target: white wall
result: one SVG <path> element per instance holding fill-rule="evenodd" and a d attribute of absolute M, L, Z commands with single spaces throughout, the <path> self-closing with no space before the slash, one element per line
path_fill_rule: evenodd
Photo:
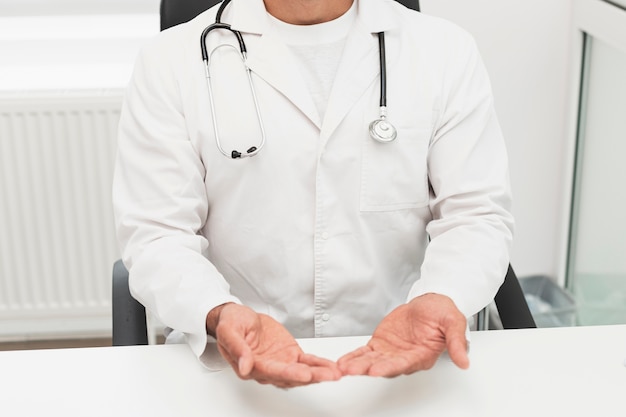
<path fill-rule="evenodd" d="M 517 232 L 512 258 L 512 262 L 520 276 L 538 273 L 555 276 L 561 268 L 564 242 L 561 217 L 569 203 L 564 198 L 563 184 L 570 184 L 565 163 L 567 143 L 567 115 L 570 105 L 568 94 L 570 67 L 569 57 L 571 0 L 421 0 L 424 13 L 445 17 L 465 28 L 476 38 L 492 80 L 497 108 L 509 150 L 515 202 L 514 213 L 517 220 Z M 142 21 L 140 33 L 131 30 L 127 35 L 119 23 L 130 16 L 115 17 L 116 31 L 107 31 L 114 7 L 124 7 L 124 13 L 150 13 L 159 0 L 58 0 L 65 6 L 47 7 L 49 0 L 0 0 L 0 77 L 0 92 L 25 90 L 29 88 L 65 90 L 74 88 L 103 89 L 123 87 L 134 59 L 130 54 L 150 33 L 158 31 L 156 16 L 133 16 Z M 70 55 L 82 56 L 93 67 L 79 73 L 89 76 L 81 82 L 66 71 L 53 71 L 55 65 Z M 18 18 L 9 22 L 9 16 L 25 15 L 37 10 L 34 14 L 57 14 L 54 31 L 38 31 Z M 77 19 L 84 23 L 83 18 L 61 15 L 84 13 L 89 10 L 100 13 L 89 20 L 89 30 L 78 28 L 84 34 L 89 34 L 89 39 L 77 39 L 61 44 L 58 40 L 69 38 Z M 89 54 L 89 42 L 101 38 L 113 49 L 99 48 L 100 58 L 108 62 L 105 68 Z M 42 67 L 34 56 L 42 57 L 48 67 Z M 101 279 L 108 281 L 110 272 L 107 267 Z M 19 33 L 26 35 L 16 42 Z"/>
<path fill-rule="evenodd" d="M 556 276 L 563 264 L 564 232 L 563 227 L 566 223 L 562 218 L 568 204 L 563 187 L 569 183 L 568 172 L 564 159 L 567 137 L 567 112 L 569 108 L 568 86 L 571 71 L 569 57 L 570 42 L 571 0 L 421 0 L 422 12 L 452 20 L 472 33 L 476 39 L 491 77 L 499 117 L 508 146 L 514 197 L 514 209 L 517 225 L 512 261 L 519 275 L 540 274 Z M 55 0 L 55 7 L 46 7 L 50 0 L 3 0 L 0 6 L 0 15 L 26 14 L 36 10 L 41 13 L 78 13 L 87 11 L 109 13 L 122 10 L 126 13 L 156 11 L 158 0 Z"/>
<path fill-rule="evenodd" d="M 421 0 L 423 13 L 444 17 L 460 25 L 475 36 L 492 81 L 497 110 L 508 147 L 514 198 L 514 214 L 516 218 L 516 235 L 511 261 L 519 276 L 542 273 L 555 278 L 562 268 L 564 240 L 563 215 L 569 203 L 565 198 L 564 187 L 569 186 L 568 169 L 565 159 L 570 98 L 568 92 L 571 71 L 570 52 L 571 0 Z"/>
<path fill-rule="evenodd" d="M 129 80 L 137 53 L 142 45 L 159 31 L 158 13 L 148 14 L 24 16 L 0 17 L 0 97 L 6 92 L 27 92 L 47 90 L 58 91 L 124 89 Z"/>
<path fill-rule="evenodd" d="M 103 14 L 149 13 L 158 13 L 160 0 L 0 0 L 0 16 L 37 16 L 60 15 Z"/>
<path fill-rule="evenodd" d="M 85 15 L 59 13 L 50 16 L 0 15 L 0 208 L 0 341 L 74 337 L 105 337 L 110 335 L 111 270 L 114 259 L 119 258 L 110 206 L 110 194 L 116 138 L 115 132 L 124 89 L 128 82 L 139 46 L 159 31 L 158 13 L 129 13 L 117 14 L 100 13 Z M 0 10 L 6 5 L 0 0 Z M 25 0 L 25 6 L 34 1 Z"/>

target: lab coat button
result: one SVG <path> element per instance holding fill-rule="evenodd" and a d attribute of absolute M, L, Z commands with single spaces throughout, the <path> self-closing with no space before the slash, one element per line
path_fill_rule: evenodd
<path fill-rule="evenodd" d="M 330 315 L 326 313 L 324 313 L 321 317 L 324 322 L 326 322 L 330 319 Z"/>

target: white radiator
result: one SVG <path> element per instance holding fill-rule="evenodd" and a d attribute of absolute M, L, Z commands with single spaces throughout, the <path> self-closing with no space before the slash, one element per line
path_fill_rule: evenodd
<path fill-rule="evenodd" d="M 20 340 L 41 338 L 110 335 L 110 289 L 112 264 L 119 256 L 115 238 L 111 205 L 111 185 L 116 144 L 116 131 L 122 99 L 121 91 L 105 92 L 85 92 L 0 95 L 0 340 Z"/>

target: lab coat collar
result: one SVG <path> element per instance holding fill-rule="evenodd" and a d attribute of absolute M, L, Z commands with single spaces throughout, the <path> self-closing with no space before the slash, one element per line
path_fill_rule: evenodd
<path fill-rule="evenodd" d="M 222 20 L 226 23 L 230 22 L 232 29 L 237 30 L 243 33 L 260 34 L 266 33 L 269 23 L 267 14 L 263 0 L 233 0 L 229 6 L 225 9 L 225 16 Z"/>
<path fill-rule="evenodd" d="M 253 72 L 280 91 L 312 121 L 322 132 L 322 144 L 328 139 L 352 106 L 379 73 L 377 40 L 371 34 L 391 29 L 399 24 L 393 18 L 394 14 L 391 6 L 397 6 L 394 0 L 357 0 L 357 21 L 347 40 L 342 62 L 339 66 L 335 84 L 343 87 L 333 88 L 326 112 L 325 120 L 322 121 L 305 82 L 301 78 L 296 64 L 284 43 L 269 28 L 270 23 L 262 0 L 233 0 L 231 6 L 225 10 L 223 22 L 231 22 L 231 27 L 244 33 L 255 35 L 247 39 L 249 52 L 247 63 Z"/>
<path fill-rule="evenodd" d="M 232 28 L 245 33 L 258 34 L 262 34 L 266 33 L 269 24 L 265 7 L 263 0 L 233 0 L 231 4 L 226 8 L 223 21 L 226 23 L 230 22 Z M 357 18 L 365 29 L 371 33 L 376 33 L 389 30 L 397 26 L 398 22 L 395 20 L 388 3 L 395 3 L 395 0 L 353 0 L 357 2 Z"/>
<path fill-rule="evenodd" d="M 392 12 L 393 7 L 389 7 L 389 3 L 395 3 L 391 6 L 397 7 L 396 0 L 355 0 L 358 4 L 358 19 L 361 21 L 364 28 L 371 33 L 376 33 L 388 31 L 398 26 L 399 22 L 396 15 Z"/>

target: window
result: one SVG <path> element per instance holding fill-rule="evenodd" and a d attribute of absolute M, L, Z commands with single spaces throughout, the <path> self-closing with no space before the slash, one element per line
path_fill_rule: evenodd
<path fill-rule="evenodd" d="M 572 198 L 572 206 L 566 283 L 577 300 L 579 323 L 583 325 L 626 323 L 626 177 L 626 79 L 626 9 L 615 4 L 626 1 L 603 2 L 599 0 L 586 0 L 575 3 L 575 24 L 581 34 L 582 61 L 581 86 L 578 107 L 578 121 L 575 171 Z"/>

